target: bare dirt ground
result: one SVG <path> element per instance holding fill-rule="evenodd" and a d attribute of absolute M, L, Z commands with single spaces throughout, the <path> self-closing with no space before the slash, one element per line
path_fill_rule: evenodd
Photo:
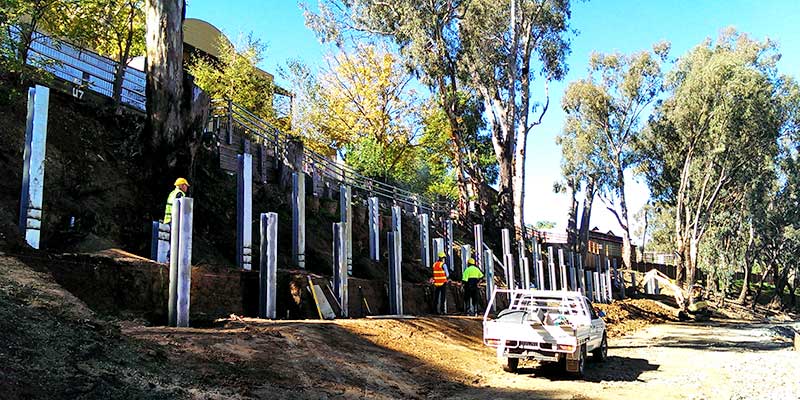
<path fill-rule="evenodd" d="M 585 379 L 573 380 L 546 366 L 523 365 L 519 374 L 503 373 L 492 351 L 481 344 L 481 319 L 468 317 L 425 317 L 410 319 L 370 319 L 327 321 L 263 321 L 232 316 L 213 327 L 182 329 L 148 326 L 145 321 L 114 321 L 99 317 L 42 273 L 34 272 L 14 259 L 0 256 L 0 384 L 0 399 L 105 399 L 109 398 L 274 399 L 523 399 L 538 398 L 577 399 L 655 398 L 662 399 L 800 399 L 800 357 L 790 347 L 788 324 L 732 321 L 693 325 L 668 322 L 670 316 L 649 300 L 630 300 L 605 307 L 612 325 L 627 324 L 640 330 L 626 336 L 611 337 L 608 362 L 588 364 Z"/>
<path fill-rule="evenodd" d="M 480 320 L 462 317 L 443 317 L 402 320 L 358 320 L 327 322 L 263 322 L 255 320 L 230 321 L 225 328 L 213 329 L 175 330 L 162 328 L 128 327 L 123 331 L 136 338 L 155 341 L 171 348 L 171 362 L 202 370 L 207 383 L 233 388 L 240 398 L 387 398 L 516 399 L 542 398 L 577 399 L 655 398 L 662 399 L 800 399 L 800 385 L 796 374 L 800 371 L 800 357 L 788 347 L 790 343 L 780 324 L 724 323 L 713 322 L 703 325 L 675 324 L 653 325 L 626 337 L 611 340 L 608 362 L 589 364 L 584 380 L 573 380 L 548 366 L 525 365 L 518 374 L 504 373 L 498 365 L 492 351 L 480 345 Z"/>

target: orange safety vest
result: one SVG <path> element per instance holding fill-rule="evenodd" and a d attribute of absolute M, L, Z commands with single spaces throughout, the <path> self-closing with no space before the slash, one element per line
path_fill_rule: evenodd
<path fill-rule="evenodd" d="M 447 277 L 443 267 L 444 261 L 438 261 L 433 264 L 433 278 L 435 286 L 443 286 L 447 281 Z"/>

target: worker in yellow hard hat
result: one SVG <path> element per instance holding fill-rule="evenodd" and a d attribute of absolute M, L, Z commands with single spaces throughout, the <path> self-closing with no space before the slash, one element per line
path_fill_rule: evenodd
<path fill-rule="evenodd" d="M 465 312 L 470 315 L 476 315 L 481 304 L 478 287 L 479 282 L 484 276 L 482 272 L 477 268 L 474 258 L 469 258 L 467 263 L 468 267 L 462 272 L 462 279 L 464 287 L 464 306 Z"/>
<path fill-rule="evenodd" d="M 437 314 L 444 314 L 445 312 L 446 293 L 447 273 L 447 266 L 445 262 L 445 253 L 441 250 L 437 256 L 437 261 L 433 264 L 432 269 L 433 275 L 432 282 L 434 286 L 434 312 Z"/>
<path fill-rule="evenodd" d="M 170 224 L 172 219 L 172 208 L 174 203 L 176 199 L 186 196 L 189 186 L 189 182 L 185 178 L 181 177 L 176 179 L 174 183 L 175 187 L 169 195 L 166 202 L 164 218 L 163 219 L 163 223 Z"/>

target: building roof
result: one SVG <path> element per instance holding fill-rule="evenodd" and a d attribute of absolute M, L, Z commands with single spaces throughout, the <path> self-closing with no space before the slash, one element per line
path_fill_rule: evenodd
<path fill-rule="evenodd" d="M 184 43 L 188 44 L 197 49 L 216 58 L 220 57 L 221 53 L 218 45 L 220 40 L 224 40 L 228 45 L 232 44 L 224 33 L 207 21 L 193 18 L 186 18 L 183 25 Z"/>

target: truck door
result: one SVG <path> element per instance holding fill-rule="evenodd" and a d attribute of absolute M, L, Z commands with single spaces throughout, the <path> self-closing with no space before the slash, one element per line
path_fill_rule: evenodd
<path fill-rule="evenodd" d="M 591 302 L 587 298 L 583 298 L 588 308 L 590 315 L 590 322 L 591 326 L 590 331 L 589 346 L 590 350 L 595 348 L 601 345 L 602 339 L 602 335 L 604 328 L 604 323 L 600 317 L 597 314 Z"/>

